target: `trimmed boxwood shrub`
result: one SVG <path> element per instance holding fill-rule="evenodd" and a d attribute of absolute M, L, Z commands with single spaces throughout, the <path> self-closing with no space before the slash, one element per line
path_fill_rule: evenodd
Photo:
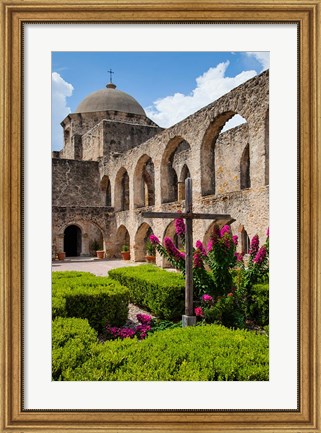
<path fill-rule="evenodd" d="M 65 364 L 59 376 L 61 380 L 82 381 L 216 381 L 265 381 L 269 379 L 269 366 L 268 337 L 243 330 L 233 330 L 217 325 L 206 325 L 193 327 L 171 329 L 156 333 L 142 341 L 136 339 L 127 339 L 93 344 L 76 368 L 73 357 L 64 356 Z M 69 347 L 65 346 L 69 352 Z"/>
<path fill-rule="evenodd" d="M 91 326 L 99 332 L 104 328 L 107 322 L 112 325 L 117 326 L 121 326 L 126 322 L 128 314 L 129 291 L 127 287 L 122 286 L 116 281 L 107 277 L 97 277 L 88 273 L 88 275 L 79 275 L 74 278 L 68 276 L 64 279 L 62 275 L 57 279 L 53 279 L 52 290 L 52 312 L 53 318 L 58 316 L 63 317 L 70 317 L 87 318 Z"/>
<path fill-rule="evenodd" d="M 89 277 L 95 277 L 95 275 L 91 273 L 87 272 L 79 271 L 56 271 L 52 272 L 52 282 L 54 282 L 57 280 L 69 278 Z"/>
<path fill-rule="evenodd" d="M 251 290 L 251 294 L 250 313 L 251 319 L 255 321 L 255 323 L 261 326 L 269 325 L 269 284 L 257 284 L 252 286 Z"/>
<path fill-rule="evenodd" d="M 153 265 L 141 265 L 141 266 L 118 268 L 109 271 L 109 276 L 130 289 L 130 298 L 133 303 L 141 307 L 149 309 L 152 313 L 161 318 L 169 320 L 179 319 L 184 312 L 184 297 L 185 283 L 183 275 L 177 273 L 165 271 Z"/>
<path fill-rule="evenodd" d="M 86 319 L 66 318 L 57 317 L 52 323 L 52 376 L 54 380 L 61 380 L 62 370 L 65 374 L 68 369 L 72 369 L 71 370 L 84 362 L 90 357 L 92 345 L 97 342 L 97 332 L 91 327 Z"/>

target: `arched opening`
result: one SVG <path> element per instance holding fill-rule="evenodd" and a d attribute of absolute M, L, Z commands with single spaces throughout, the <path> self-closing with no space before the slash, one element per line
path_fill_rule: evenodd
<path fill-rule="evenodd" d="M 249 144 L 247 144 L 243 152 L 240 163 L 240 188 L 241 190 L 246 189 L 251 187 L 250 172 L 250 159 Z"/>
<path fill-rule="evenodd" d="M 64 251 L 66 255 L 66 257 L 73 257 L 80 256 L 81 254 L 81 230 L 78 226 L 74 225 L 70 225 L 65 229 L 64 234 Z"/>
<path fill-rule="evenodd" d="M 240 144 L 244 139 L 244 136 L 248 142 L 248 130 L 246 125 L 245 129 L 241 124 L 246 123 L 246 119 L 233 111 L 228 111 L 218 115 L 211 123 L 207 129 L 204 135 L 201 147 L 201 191 L 203 196 L 233 191 L 239 188 L 237 180 L 239 171 L 238 162 L 235 166 L 235 161 L 240 161 Z M 226 169 L 226 162 L 229 161 L 229 170 Z"/>
<path fill-rule="evenodd" d="M 150 226 L 146 223 L 142 223 L 138 229 L 135 236 L 135 261 L 139 262 L 144 261 L 145 261 L 146 251 L 146 244 L 149 239 L 150 235 L 154 233 L 153 232 Z"/>
<path fill-rule="evenodd" d="M 267 110 L 265 120 L 265 185 L 269 185 L 269 110 Z"/>
<path fill-rule="evenodd" d="M 250 240 L 248 235 L 245 229 L 243 229 L 241 233 L 241 251 L 242 253 L 247 254 L 249 253 L 250 245 Z"/>
<path fill-rule="evenodd" d="M 118 229 L 116 234 L 116 238 L 115 253 L 117 257 L 121 257 L 121 252 L 124 248 L 124 246 L 128 247 L 130 250 L 130 237 L 129 233 L 127 229 L 124 225 L 121 225 Z"/>
<path fill-rule="evenodd" d="M 114 206 L 116 211 L 122 211 L 129 210 L 129 177 L 127 171 L 123 166 L 118 172 L 116 176 L 115 183 L 115 189 Z"/>
<path fill-rule="evenodd" d="M 187 165 L 185 163 L 183 167 L 184 168 L 182 168 L 178 184 L 178 201 L 185 200 L 185 180 L 190 177 L 190 172 Z"/>
<path fill-rule="evenodd" d="M 147 155 L 143 155 L 139 160 L 136 166 L 134 176 L 134 207 L 136 208 L 148 206 L 153 206 L 155 203 L 154 167 L 152 159 Z"/>
<path fill-rule="evenodd" d="M 161 199 L 162 203 L 174 202 L 178 200 L 178 179 L 177 172 L 179 168 L 188 160 L 190 152 L 190 146 L 187 141 L 180 137 L 174 137 L 168 144 L 164 152 L 161 164 Z"/>
<path fill-rule="evenodd" d="M 100 187 L 102 200 L 102 205 L 110 207 L 111 205 L 111 185 L 109 177 L 106 175 L 104 175 L 100 183 Z"/>
<path fill-rule="evenodd" d="M 215 225 L 221 228 L 225 225 L 226 222 L 221 220 L 217 220 L 210 223 L 210 224 L 205 232 L 203 239 L 203 245 L 204 245 L 206 250 L 207 250 L 208 244 L 213 234 Z"/>

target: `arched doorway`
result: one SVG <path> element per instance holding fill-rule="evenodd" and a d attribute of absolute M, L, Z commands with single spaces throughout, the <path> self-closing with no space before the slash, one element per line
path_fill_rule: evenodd
<path fill-rule="evenodd" d="M 129 248 L 130 248 L 130 237 L 129 233 L 127 229 L 124 225 L 121 225 L 118 229 L 116 234 L 116 238 L 115 251 L 116 257 L 121 257 L 121 252 L 125 246 Z"/>
<path fill-rule="evenodd" d="M 175 202 L 178 200 L 178 178 L 177 171 L 181 165 L 183 161 L 188 161 L 191 149 L 189 144 L 183 137 L 177 136 L 168 142 L 162 158 L 161 167 L 161 199 L 162 203 L 166 203 Z"/>
<path fill-rule="evenodd" d="M 248 127 L 246 119 L 239 114 L 233 111 L 227 111 L 217 115 L 208 127 L 204 135 L 201 147 L 201 191 L 203 196 L 219 194 L 223 192 L 228 192 L 236 190 L 240 187 L 230 179 L 229 173 L 239 171 L 239 162 L 234 166 L 229 167 L 229 170 L 224 170 L 227 160 L 233 161 L 240 161 L 241 156 L 234 152 L 239 147 L 238 140 L 235 136 L 236 127 L 240 127 L 243 122 L 244 134 L 248 139 Z M 224 137 L 228 137 L 229 146 L 227 146 Z M 235 148 L 233 143 L 238 144 Z"/>
<path fill-rule="evenodd" d="M 66 256 L 67 257 L 71 257 L 80 256 L 81 252 L 81 230 L 78 226 L 74 225 L 70 225 L 65 229 L 64 234 L 64 249 Z"/>
<path fill-rule="evenodd" d="M 138 229 L 135 236 L 135 261 L 137 262 L 141 262 L 145 261 L 146 251 L 146 244 L 149 239 L 150 235 L 154 233 L 150 226 L 146 223 L 142 223 Z"/>
<path fill-rule="evenodd" d="M 129 178 L 127 170 L 123 167 L 118 171 L 118 172 L 115 179 L 115 192 L 114 203 L 115 211 L 122 211 L 129 210 Z"/>
<path fill-rule="evenodd" d="M 144 154 L 139 160 L 136 166 L 134 176 L 134 207 L 137 208 L 147 206 L 152 206 L 155 204 L 154 169 L 154 165 L 152 159 L 148 155 Z"/>

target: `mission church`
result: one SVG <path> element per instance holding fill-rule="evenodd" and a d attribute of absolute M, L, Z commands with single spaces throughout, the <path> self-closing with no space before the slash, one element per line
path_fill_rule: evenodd
<path fill-rule="evenodd" d="M 64 146 L 61 151 L 54 151 L 52 157 L 52 228 L 53 258 L 62 250 L 69 257 L 93 255 L 95 249 L 104 250 L 107 258 L 118 258 L 124 245 L 129 246 L 131 261 L 145 261 L 147 239 L 153 233 L 161 239 L 167 236 L 175 238 L 175 227 L 173 219 L 145 219 L 141 213 L 148 211 L 184 211 L 185 195 L 185 179 L 190 176 L 193 187 L 193 212 L 218 214 L 230 214 L 234 221 L 231 225 L 232 232 L 239 236 L 238 251 L 248 253 L 249 239 L 257 233 L 263 241 L 269 222 L 269 71 L 265 71 L 244 83 L 205 107 L 176 124 L 166 129 L 160 127 L 147 117 L 143 108 L 132 96 L 120 90 L 111 81 L 106 87 L 87 96 L 76 109 L 63 120 Z M 195 220 L 193 226 L 194 244 L 199 239 L 207 244 L 215 224 L 223 225 L 223 221 Z M 224 125 L 236 114 L 242 116 L 245 122 L 231 129 L 224 131 Z M 157 264 L 167 266 L 166 260 L 157 256 Z"/>

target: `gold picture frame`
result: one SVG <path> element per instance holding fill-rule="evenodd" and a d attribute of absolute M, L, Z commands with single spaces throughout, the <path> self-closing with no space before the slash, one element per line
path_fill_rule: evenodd
<path fill-rule="evenodd" d="M 241 0 L 233 0 L 223 3 L 218 0 L 201 1 L 187 0 L 166 1 L 140 0 L 134 2 L 130 0 L 91 0 L 67 2 L 63 0 L 1 0 L 1 112 L 0 145 L 1 177 L 0 236 L 2 248 L 1 266 L 0 329 L 1 352 L 0 363 L 1 376 L 0 425 L 2 432 L 68 432 L 75 431 L 98 432 L 179 432 L 183 431 L 216 432 L 321 432 L 320 327 L 321 229 L 317 223 L 320 209 L 321 162 L 320 157 L 321 115 L 321 0 L 251 0 L 245 3 Z M 299 136 L 300 180 L 299 243 L 300 259 L 298 267 L 300 276 L 299 293 L 300 300 L 299 323 L 299 409 L 294 411 L 250 411 L 192 411 L 88 411 L 84 410 L 60 411 L 49 410 L 27 411 L 22 409 L 23 382 L 22 378 L 23 290 L 22 236 L 23 230 L 22 209 L 22 172 L 23 162 L 22 131 L 23 127 L 22 106 L 23 102 L 22 81 L 22 40 L 23 24 L 27 22 L 51 23 L 76 22 L 90 23 L 99 22 L 199 22 L 210 22 L 234 23 L 297 23 L 299 28 Z"/>

